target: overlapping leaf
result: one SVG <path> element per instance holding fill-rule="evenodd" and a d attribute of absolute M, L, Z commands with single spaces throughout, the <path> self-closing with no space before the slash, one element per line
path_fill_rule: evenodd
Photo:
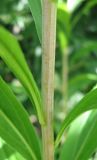
<path fill-rule="evenodd" d="M 21 155 L 10 147 L 0 138 L 0 160 L 25 160 Z"/>
<path fill-rule="evenodd" d="M 90 115 L 88 119 L 86 124 L 85 125 L 80 135 L 76 146 L 76 150 L 72 160 L 78 160 L 82 159 L 83 160 L 87 160 L 92 156 L 93 152 L 95 152 L 97 148 L 97 111 L 93 111 Z"/>
<path fill-rule="evenodd" d="M 40 42 L 42 41 L 42 11 L 41 0 L 28 0 L 29 6 L 34 20 L 38 35 Z"/>
<path fill-rule="evenodd" d="M 44 122 L 42 108 L 41 103 L 41 99 L 39 91 L 32 75 L 30 71 L 23 55 L 22 50 L 21 50 L 17 41 L 15 38 L 15 37 L 2 27 L 0 25 L 0 56 L 9 67 L 11 70 L 13 72 L 23 85 L 28 93 L 29 96 L 33 104 L 33 101 L 36 108 L 38 114 L 39 122 L 43 124 Z"/>
<path fill-rule="evenodd" d="M 85 125 L 90 114 L 90 112 L 86 112 L 88 113 L 85 113 L 79 117 L 75 120 L 74 121 L 71 125 L 69 131 L 68 131 L 66 140 L 62 147 L 59 160 L 63 160 L 66 159 L 71 160 L 71 159 L 73 160 L 73 158 L 76 148 L 79 138 L 80 134 L 81 133 L 83 128 Z"/>
<path fill-rule="evenodd" d="M 14 95 L 5 82 L 0 78 L 0 137 L 5 140 L 6 143 L 8 144 L 21 154 L 25 159 L 30 160 L 41 160 L 41 156 L 39 142 L 38 138 L 33 127 L 30 122 L 28 115 L 21 104 L 22 103 L 19 103 Z"/>
<path fill-rule="evenodd" d="M 59 143 L 63 133 L 64 133 L 64 130 L 69 126 L 71 122 L 81 114 L 89 110 L 93 109 L 97 109 L 97 89 L 94 90 L 90 92 L 77 104 L 67 116 L 64 121 L 58 134 L 55 144 L 56 147 Z"/>
<path fill-rule="evenodd" d="M 80 159 L 84 160 L 88 160 L 96 150 L 97 148 L 97 137 L 96 139 L 97 135 L 97 111 L 92 111 L 92 113 L 89 113 L 89 116 L 83 117 L 83 115 L 74 121 L 71 126 L 67 139 L 64 145 L 63 144 L 63 148 L 60 156 L 60 160 L 68 159 L 69 160 L 82 160 Z M 84 121 L 84 125 L 83 127 L 83 123 Z M 71 155 L 70 153 L 71 150 Z"/>

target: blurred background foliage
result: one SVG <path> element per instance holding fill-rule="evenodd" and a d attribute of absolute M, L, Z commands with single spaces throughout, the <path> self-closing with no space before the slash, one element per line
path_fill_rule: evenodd
<path fill-rule="evenodd" d="M 94 87 L 96 86 L 97 78 L 97 20 L 96 22 L 97 16 L 97 0 L 58 0 L 57 28 L 56 49 L 56 55 L 55 78 L 55 117 L 56 121 L 55 125 L 55 137 L 57 133 L 60 125 L 60 122 L 64 117 L 77 102 L 88 92 Z M 41 45 L 38 38 L 37 33 L 34 22 L 28 4 L 27 0 L 4 0 L 0 2 L 0 24 L 3 26 L 16 36 L 25 55 L 27 61 L 37 83 L 41 90 L 41 58 L 42 54 Z M 36 125 L 39 131 L 39 127 L 37 123 L 37 120 L 34 114 L 36 112 L 29 106 L 31 106 L 26 93 L 24 89 L 19 82 L 10 71 L 3 61 L 0 58 L 0 74 L 8 83 L 20 101 L 24 104 L 30 115 L 32 120 Z"/>

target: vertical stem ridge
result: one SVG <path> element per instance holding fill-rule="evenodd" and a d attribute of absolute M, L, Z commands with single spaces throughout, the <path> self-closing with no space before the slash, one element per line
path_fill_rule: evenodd
<path fill-rule="evenodd" d="M 55 3 L 54 3 L 49 0 L 43 0 L 43 19 L 42 32 L 43 36 L 42 43 L 43 50 L 42 63 L 42 96 L 44 113 L 46 121 L 46 125 L 42 128 L 43 149 L 43 160 L 54 160 L 54 144 L 53 119 L 53 115 L 54 97 L 54 76 L 55 58 L 55 51 L 56 33 L 56 12 L 57 8 Z"/>

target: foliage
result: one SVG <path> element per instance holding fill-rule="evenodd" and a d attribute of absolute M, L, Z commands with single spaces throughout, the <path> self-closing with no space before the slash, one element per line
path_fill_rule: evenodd
<path fill-rule="evenodd" d="M 23 159 L 32 160 L 42 160 L 42 153 L 40 148 L 42 144 L 41 141 L 41 130 L 37 118 L 38 117 L 41 126 L 46 124 L 42 106 L 41 91 L 41 61 L 42 27 L 42 0 L 36 0 L 21 1 L 11 0 L 4 0 L 0 2 L 0 58 L 0 74 L 2 78 L 0 78 L 0 155 L 1 160 L 7 159 L 10 160 L 14 159 L 18 160 Z M 55 109 L 54 116 L 55 152 L 55 159 L 62 160 L 66 159 L 71 160 L 87 160 L 95 158 L 97 146 L 97 110 L 96 112 L 97 104 L 97 91 L 96 87 L 97 77 L 97 46 L 96 42 L 97 32 L 97 25 L 95 20 L 97 17 L 97 0 L 92 1 L 80 0 L 74 0 L 74 4 L 71 0 L 56 2 L 57 8 L 57 26 L 56 49 L 55 83 Z M 63 81 L 62 76 L 62 62 L 66 49 L 68 52 L 68 75 L 64 75 L 68 77 L 68 90 L 65 94 L 65 98 L 68 93 L 68 101 L 64 98 L 62 86 Z M 29 117 L 33 119 L 33 115 L 35 115 L 35 122 L 36 128 L 30 123 Z M 69 104 L 65 111 L 65 105 Z M 65 142 L 61 140 L 65 138 Z M 28 97 L 30 98 L 31 102 L 29 101 Z M 37 110 L 37 117 L 36 115 Z"/>

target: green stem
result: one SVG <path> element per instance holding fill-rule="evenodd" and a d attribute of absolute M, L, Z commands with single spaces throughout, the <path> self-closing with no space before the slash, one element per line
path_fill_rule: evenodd
<path fill-rule="evenodd" d="M 50 1 L 51 0 L 43 0 L 43 21 L 42 32 L 43 36 L 42 43 L 43 50 L 42 61 L 42 97 L 44 113 L 46 121 L 46 125 L 44 126 L 42 126 L 42 132 L 43 150 L 43 160 L 54 160 L 54 139 L 53 122 L 53 115 L 54 97 L 54 76 L 55 58 L 55 50 L 56 32 L 56 12 L 57 8 L 55 3 Z"/>

